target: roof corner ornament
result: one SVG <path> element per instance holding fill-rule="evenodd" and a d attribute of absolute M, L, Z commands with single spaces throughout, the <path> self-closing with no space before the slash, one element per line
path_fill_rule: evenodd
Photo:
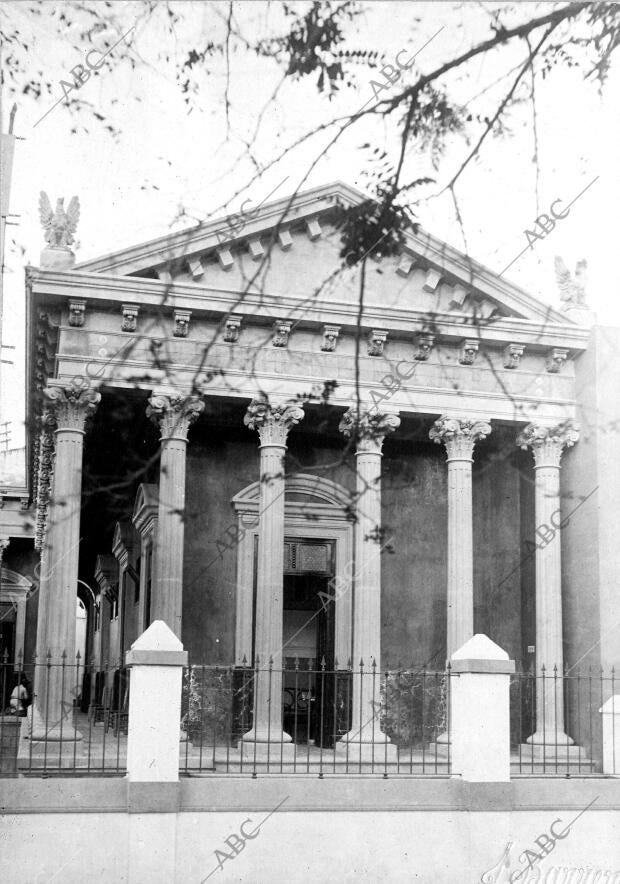
<path fill-rule="evenodd" d="M 573 276 L 560 256 L 556 256 L 554 260 L 555 274 L 562 304 L 562 310 L 573 320 L 584 325 L 592 325 L 596 320 L 596 316 L 588 307 L 586 303 L 587 271 L 587 261 L 583 259 L 577 262 Z"/>
<path fill-rule="evenodd" d="M 70 247 L 75 241 L 73 235 L 76 231 L 80 213 L 79 201 L 77 196 L 72 197 L 65 212 L 64 205 L 64 198 L 58 198 L 55 211 L 53 210 L 48 196 L 45 192 L 41 191 L 39 203 L 40 220 L 45 233 L 46 246 L 41 253 L 40 265 L 42 269 L 64 270 L 72 268 L 75 263 L 75 256 Z"/>

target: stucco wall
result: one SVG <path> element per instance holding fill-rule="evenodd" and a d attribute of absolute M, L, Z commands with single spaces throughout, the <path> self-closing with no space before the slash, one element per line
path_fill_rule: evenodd
<path fill-rule="evenodd" d="M 422 884 L 480 884 L 484 872 L 486 884 L 506 884 L 510 873 L 526 868 L 525 851 L 540 855 L 540 837 L 552 832 L 565 834 L 535 867 L 537 875 L 523 874 L 519 882 L 620 882 L 620 822 L 617 781 L 536 781 L 467 786 L 457 781 L 440 779 L 298 778 L 275 777 L 253 781 L 198 780 L 179 783 L 176 808 L 171 809 L 171 791 L 156 806 L 161 784 L 148 784 L 134 797 L 124 781 L 66 780 L 9 783 L 0 824 L 5 884 L 45 884 L 52 880 L 70 884 L 91 880 L 106 884 L 204 884 L 204 880 L 256 884 L 331 884 L 335 882 L 418 882 Z M 613 873 L 583 877 L 587 869 Z M 239 832 L 254 834 L 240 845 Z M 575 819 L 594 798 L 592 807 Z M 560 867 L 576 872 L 555 872 Z"/>

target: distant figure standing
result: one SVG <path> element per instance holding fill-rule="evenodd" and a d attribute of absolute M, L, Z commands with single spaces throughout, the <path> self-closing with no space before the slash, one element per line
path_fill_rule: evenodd
<path fill-rule="evenodd" d="M 16 685 L 11 693 L 10 704 L 11 714 L 22 717 L 26 716 L 27 712 L 27 708 L 31 702 L 31 698 L 28 679 L 22 672 L 19 677 Z"/>

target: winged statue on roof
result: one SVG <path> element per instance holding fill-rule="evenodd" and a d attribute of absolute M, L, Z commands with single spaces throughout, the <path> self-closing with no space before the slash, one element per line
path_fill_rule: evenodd
<path fill-rule="evenodd" d="M 73 235 L 76 231 L 80 213 L 79 201 L 77 196 L 72 197 L 65 212 L 64 205 L 64 198 L 58 198 L 55 211 L 52 208 L 48 195 L 42 191 L 40 195 L 39 206 L 41 223 L 45 233 L 45 238 L 50 248 L 67 249 L 74 241 Z"/>
<path fill-rule="evenodd" d="M 555 256 L 555 272 L 557 284 L 560 292 L 560 298 L 566 307 L 573 306 L 585 306 L 587 264 L 587 260 L 581 260 L 577 262 L 575 270 L 574 277 L 568 269 L 565 263 L 561 257 Z"/>

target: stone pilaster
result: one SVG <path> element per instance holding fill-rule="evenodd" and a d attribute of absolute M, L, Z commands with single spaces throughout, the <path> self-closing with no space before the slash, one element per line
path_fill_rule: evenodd
<path fill-rule="evenodd" d="M 151 619 L 164 621 L 180 640 L 181 636 L 182 608 L 186 456 L 188 429 L 204 410 L 204 404 L 199 398 L 161 391 L 157 391 L 150 397 L 147 414 L 161 429 L 161 451 L 157 532 L 154 550 L 152 586 Z"/>
<path fill-rule="evenodd" d="M 476 441 L 485 437 L 492 431 L 488 421 L 453 417 L 445 415 L 436 420 L 429 434 L 433 441 L 446 446 L 448 471 L 448 527 L 447 578 L 447 660 L 474 635 L 473 610 L 473 536 L 472 513 L 472 473 L 473 451 Z"/>
<path fill-rule="evenodd" d="M 382 447 L 385 436 L 397 429 L 400 424 L 399 415 L 364 411 L 359 414 L 355 409 L 349 409 L 342 418 L 339 429 L 356 443 L 356 504 L 353 643 L 352 729 L 342 738 L 341 743 L 358 744 L 358 749 L 352 749 L 352 760 L 356 759 L 358 752 L 366 755 L 369 745 L 389 743 L 389 739 L 380 729 L 376 714 L 381 672 L 381 469 Z M 378 761 L 385 758 L 384 748 L 377 748 L 375 756 Z"/>
<path fill-rule="evenodd" d="M 289 404 L 271 404 L 265 399 L 256 399 L 251 402 L 243 421 L 250 429 L 258 431 L 260 440 L 260 478 L 259 523 L 255 631 L 255 651 L 259 669 L 254 687 L 254 719 L 252 729 L 243 736 L 243 741 L 257 744 L 290 742 L 291 737 L 282 731 L 282 653 L 285 481 L 284 462 L 288 432 L 305 416 L 302 407 Z M 270 662 L 274 668 L 269 674 Z"/>
<path fill-rule="evenodd" d="M 563 450 L 575 444 L 579 438 L 578 430 L 568 421 L 553 427 L 530 424 L 517 436 L 517 445 L 525 450 L 529 448 L 534 455 L 536 544 L 535 564 L 536 570 L 536 676 L 536 730 L 528 739 L 528 743 L 552 745 L 557 743 L 566 746 L 573 741 L 564 733 L 563 672 L 563 641 L 561 575 L 560 498 L 560 463 Z M 544 682 L 541 674 L 544 665 Z"/>
<path fill-rule="evenodd" d="M 88 381 L 74 379 L 69 385 L 52 381 L 44 392 L 49 413 L 56 420 L 54 477 L 48 517 L 49 523 L 42 550 L 37 631 L 38 663 L 45 664 L 48 653 L 51 667 L 39 666 L 35 680 L 35 711 L 33 715 L 33 740 L 46 734 L 48 740 L 74 741 L 82 738 L 74 728 L 71 715 L 75 696 L 75 617 L 79 551 L 83 442 L 87 418 L 93 414 L 101 398 L 100 394 L 91 388 Z M 47 431 L 51 425 L 51 417 L 47 422 Z M 64 656 L 66 670 L 61 664 Z"/>

